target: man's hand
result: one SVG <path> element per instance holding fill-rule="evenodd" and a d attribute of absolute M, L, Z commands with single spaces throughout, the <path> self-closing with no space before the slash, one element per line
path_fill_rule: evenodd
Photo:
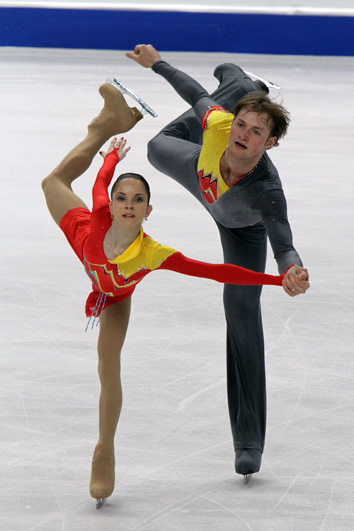
<path fill-rule="evenodd" d="M 282 284 L 284 290 L 289 296 L 293 297 L 305 293 L 310 286 L 308 272 L 305 268 L 295 265 L 290 267 L 283 279 Z"/>
<path fill-rule="evenodd" d="M 140 44 L 135 46 L 134 52 L 126 52 L 126 56 L 131 59 L 132 59 L 142 66 L 147 68 L 151 68 L 155 62 L 156 62 L 162 59 L 158 51 L 151 45 Z"/>

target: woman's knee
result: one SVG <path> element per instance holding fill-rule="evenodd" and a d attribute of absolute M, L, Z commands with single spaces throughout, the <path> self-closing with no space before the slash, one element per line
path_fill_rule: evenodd
<path fill-rule="evenodd" d="M 111 383 L 115 383 L 120 380 L 121 367 L 120 362 L 120 352 L 111 353 L 107 355 L 107 353 L 99 352 L 98 355 L 98 364 L 97 368 L 100 381 L 107 384 Z"/>
<path fill-rule="evenodd" d="M 112 376 L 116 379 L 120 374 L 120 363 L 121 351 L 123 347 L 126 333 L 128 326 L 130 313 L 131 301 L 130 297 L 104 309 L 101 316 L 99 333 L 97 346 L 98 358 L 98 370 L 100 377 L 108 379 Z"/>
<path fill-rule="evenodd" d="M 71 192 L 71 187 L 65 185 L 64 183 L 58 176 L 55 172 L 53 172 L 43 179 L 41 185 L 44 193 L 46 197 L 52 193 L 56 194 L 57 193 L 64 189 L 66 190 L 70 190 Z"/>
<path fill-rule="evenodd" d="M 42 189 L 45 195 L 47 193 L 48 189 L 51 185 L 53 183 L 53 179 L 52 175 L 49 175 L 42 180 L 41 185 Z"/>

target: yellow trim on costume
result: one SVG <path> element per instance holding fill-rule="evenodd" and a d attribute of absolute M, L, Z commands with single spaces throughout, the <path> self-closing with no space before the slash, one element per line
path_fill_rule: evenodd
<path fill-rule="evenodd" d="M 176 250 L 170 247 L 162 245 L 154 241 L 151 237 L 147 236 L 141 242 L 140 252 L 132 259 L 123 263 L 119 262 L 117 264 L 120 275 L 127 279 L 136 273 L 141 270 L 152 270 L 156 269 L 170 256 L 176 252 Z"/>
<path fill-rule="evenodd" d="M 216 110 L 211 112 L 207 120 L 207 126 L 203 135 L 203 144 L 199 158 L 197 170 L 203 172 L 203 176 L 209 177 L 210 183 L 217 181 L 217 197 L 212 199 L 216 200 L 230 188 L 225 182 L 221 175 L 220 166 L 220 160 L 227 147 L 231 125 L 234 118 L 233 114 Z"/>
<path fill-rule="evenodd" d="M 160 267 L 166 259 L 177 251 L 169 246 L 162 245 L 155 241 L 149 236 L 144 236 L 143 228 L 141 227 L 138 236 L 134 241 L 122 254 L 117 256 L 114 260 L 108 260 L 109 263 L 117 266 L 118 274 L 127 280 L 139 271 L 146 270 L 154 270 Z M 114 280 L 114 270 L 107 270 L 106 266 L 102 264 L 105 273 L 109 275 L 114 285 L 119 287 Z M 135 284 L 138 280 L 134 279 L 123 287 L 126 287 Z M 99 275 L 93 271 L 99 286 Z"/>
<path fill-rule="evenodd" d="M 114 264 L 120 264 L 128 261 L 136 257 L 140 253 L 141 245 L 143 238 L 143 229 L 141 226 L 140 229 L 139 233 L 137 237 L 132 243 L 122 254 L 118 255 L 115 259 L 111 260 L 108 260 L 109 263 Z"/>

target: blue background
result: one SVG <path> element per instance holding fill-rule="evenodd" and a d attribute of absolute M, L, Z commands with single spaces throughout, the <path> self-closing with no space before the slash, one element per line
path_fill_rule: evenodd
<path fill-rule="evenodd" d="M 134 11 L 33 8 L 0 8 L 0 46 L 14 46 L 99 49 L 132 49 L 137 42 L 151 43 L 160 50 L 175 51 L 252 53 L 310 55 L 354 55 L 354 17 L 215 13 L 194 13 L 159 11 Z"/>

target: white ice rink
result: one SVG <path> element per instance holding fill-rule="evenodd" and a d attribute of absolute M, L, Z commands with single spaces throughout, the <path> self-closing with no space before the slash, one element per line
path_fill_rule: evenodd
<path fill-rule="evenodd" d="M 141 96 L 158 112 L 158 118 L 145 117 L 126 137 L 133 148 L 118 170 L 142 172 L 151 183 L 154 211 L 144 228 L 148 234 L 196 259 L 221 263 L 222 255 L 216 226 L 203 208 L 185 190 L 152 168 L 146 160 L 146 141 L 187 107 L 162 78 L 125 58 L 124 52 L 2 48 L 0 76 L 1 280 L 0 463 L 0 531 L 126 531 L 130 530 L 227 531 L 352 531 L 354 527 L 354 221 L 354 58 L 165 53 L 164 58 L 193 76 L 211 92 L 218 84 L 211 74 L 219 62 L 233 62 L 283 86 L 282 99 L 292 113 L 292 123 L 287 137 L 269 153 L 279 170 L 285 190 L 296 247 L 310 272 L 311 290 L 303 297 L 290 299 L 277 287 L 266 287 L 263 293 L 263 314 L 267 352 L 268 426 L 262 469 L 246 487 L 234 471 L 234 457 L 227 409 L 225 371 L 225 327 L 222 304 L 222 285 L 166 272 L 154 272 L 136 288 L 130 326 L 122 358 L 124 405 L 116 439 L 116 491 L 99 512 L 88 492 L 91 459 L 97 436 L 97 408 L 99 385 L 96 370 L 96 329 L 85 334 L 84 302 L 91 287 L 82 267 L 47 211 L 39 182 L 84 135 L 87 123 L 99 112 L 102 102 L 96 88 L 112 74 Z M 90 203 L 91 186 L 101 162 L 99 156 L 77 184 L 74 190 Z M 270 249 L 267 272 L 278 273 Z"/>

